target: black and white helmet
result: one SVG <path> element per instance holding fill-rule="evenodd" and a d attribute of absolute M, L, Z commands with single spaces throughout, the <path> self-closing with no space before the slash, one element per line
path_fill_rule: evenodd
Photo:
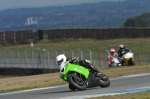
<path fill-rule="evenodd" d="M 124 49 L 124 45 L 122 44 L 120 44 L 119 47 L 119 49 Z"/>

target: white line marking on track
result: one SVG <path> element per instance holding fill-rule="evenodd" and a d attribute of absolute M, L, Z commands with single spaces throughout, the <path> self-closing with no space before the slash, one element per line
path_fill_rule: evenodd
<path fill-rule="evenodd" d="M 124 94 L 131 93 L 140 92 L 150 90 L 150 86 L 148 87 L 144 87 L 131 89 L 119 90 L 112 91 L 108 92 L 96 93 L 87 95 L 77 96 L 64 97 L 58 98 L 53 98 L 54 99 L 82 99 L 94 97 L 98 97 L 112 95 Z M 53 99 L 51 98 L 49 98 L 49 99 Z"/>
<path fill-rule="evenodd" d="M 27 90 L 25 90 L 13 92 L 1 93 L 0 96 L 5 95 L 15 94 L 20 93 L 26 92 L 35 91 L 43 90 L 50 89 L 63 87 L 67 87 L 67 85 L 61 85 L 59 86 L 47 87 L 43 88 L 39 88 Z"/>

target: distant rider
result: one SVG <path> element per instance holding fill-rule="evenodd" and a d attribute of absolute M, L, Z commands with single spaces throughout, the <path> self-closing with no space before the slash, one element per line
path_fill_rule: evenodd
<path fill-rule="evenodd" d="M 111 48 L 109 52 L 107 60 L 108 62 L 108 66 L 111 67 L 113 63 L 113 60 L 112 62 L 113 58 L 114 57 L 118 57 L 118 55 L 114 48 Z"/>
<path fill-rule="evenodd" d="M 64 65 L 62 64 L 66 64 L 67 60 L 68 61 L 73 64 L 78 64 L 82 66 L 90 69 L 92 73 L 96 74 L 99 73 L 98 69 L 96 68 L 91 64 L 90 63 L 87 59 L 82 60 L 80 59 L 78 58 L 80 57 L 71 57 L 65 58 L 67 57 L 63 54 L 61 54 L 57 56 L 56 59 L 57 62 L 59 66 Z"/>
<path fill-rule="evenodd" d="M 124 52 L 129 52 L 131 51 L 127 48 L 124 48 L 126 47 L 122 44 L 120 44 L 119 47 L 118 51 L 117 54 L 118 52 L 118 57 L 123 57 L 121 56 L 125 53 L 122 52 L 126 51 Z"/>

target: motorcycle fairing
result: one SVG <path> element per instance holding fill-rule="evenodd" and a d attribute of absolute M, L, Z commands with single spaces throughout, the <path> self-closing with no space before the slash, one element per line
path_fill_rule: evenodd
<path fill-rule="evenodd" d="M 128 65 L 128 62 L 131 58 L 134 62 L 134 58 L 133 53 L 129 52 L 125 54 L 121 57 L 124 58 L 125 63 Z"/>
<path fill-rule="evenodd" d="M 76 72 L 82 75 L 86 78 L 88 78 L 89 72 L 90 71 L 86 68 L 77 64 L 72 64 L 68 62 L 67 62 L 63 69 L 61 70 L 64 70 L 60 72 L 60 78 L 64 79 L 66 82 L 68 77 L 71 73 L 72 72 Z"/>

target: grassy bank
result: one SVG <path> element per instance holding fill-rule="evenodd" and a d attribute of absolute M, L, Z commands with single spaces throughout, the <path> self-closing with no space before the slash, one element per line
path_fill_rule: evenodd
<path fill-rule="evenodd" d="M 92 51 L 99 51 L 97 50 L 104 51 L 112 47 L 116 48 L 117 51 L 119 44 L 123 44 L 128 48 L 132 50 L 134 52 L 150 52 L 150 45 L 149 47 L 150 38 L 139 38 L 137 39 L 120 39 L 104 40 L 87 39 L 75 39 L 77 40 L 71 39 L 61 39 L 61 40 L 59 39 L 51 41 L 41 41 L 35 44 L 34 45 L 33 49 L 40 48 L 45 48 L 51 50 L 53 49 L 60 50 L 60 48 L 61 48 L 67 51 L 68 49 L 68 52 L 70 48 L 74 50 L 78 48 L 82 49 L 83 50 L 90 49 Z M 8 45 L 2 46 L 1 45 L 0 50 L 13 49 L 31 49 L 30 44 L 26 44 L 22 45 L 14 45 L 12 46 Z"/>

